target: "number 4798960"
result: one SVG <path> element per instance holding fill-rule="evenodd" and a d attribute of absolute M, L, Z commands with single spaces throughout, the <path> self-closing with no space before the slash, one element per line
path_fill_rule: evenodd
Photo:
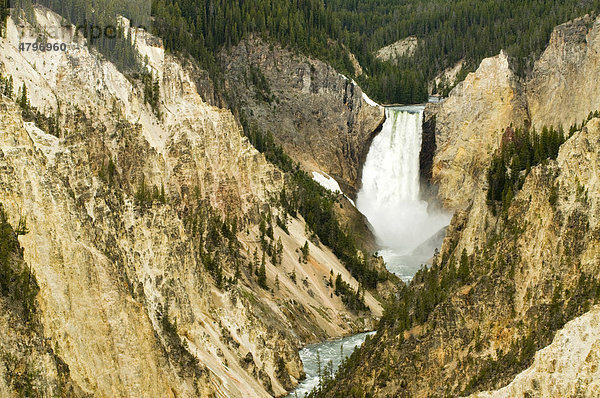
<path fill-rule="evenodd" d="M 41 43 L 33 42 L 35 43 L 25 42 L 21 42 L 19 46 L 19 51 L 23 52 L 24 51 L 42 52 L 59 51 L 65 52 L 67 49 L 66 43 Z"/>

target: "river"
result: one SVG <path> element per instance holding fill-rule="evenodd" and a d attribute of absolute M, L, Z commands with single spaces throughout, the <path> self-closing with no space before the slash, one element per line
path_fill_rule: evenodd
<path fill-rule="evenodd" d="M 303 363 L 306 379 L 301 382 L 296 389 L 287 396 L 289 398 L 302 398 L 318 385 L 319 381 L 319 376 L 318 372 L 319 366 L 319 358 L 322 371 L 328 366 L 331 360 L 332 370 L 335 374 L 335 372 L 344 358 L 348 357 L 352 353 L 356 347 L 362 345 L 368 335 L 372 335 L 376 332 L 368 332 L 354 335 L 341 339 L 310 345 L 302 349 L 299 353 Z"/>

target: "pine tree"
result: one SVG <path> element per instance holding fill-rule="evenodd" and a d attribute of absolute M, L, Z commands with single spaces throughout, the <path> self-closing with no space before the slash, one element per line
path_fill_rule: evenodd
<path fill-rule="evenodd" d="M 166 202 L 166 198 L 165 194 L 164 183 L 161 183 L 161 189 L 159 199 L 162 204 L 165 204 Z"/>
<path fill-rule="evenodd" d="M 281 240 L 281 237 L 279 237 L 276 246 L 276 252 L 277 264 L 281 265 L 282 261 L 283 251 L 283 244 Z"/>
<path fill-rule="evenodd" d="M 258 283 L 263 289 L 267 289 L 268 288 L 267 284 L 266 267 L 264 261 L 263 261 L 258 272 Z"/>
<path fill-rule="evenodd" d="M 12 76 L 9 76 L 7 86 L 6 84 L 4 94 L 8 97 L 12 99 L 13 95 L 13 84 L 14 84 Z"/>
<path fill-rule="evenodd" d="M 160 90 L 159 81 L 157 77 L 154 81 L 152 91 L 152 101 L 153 107 L 156 111 L 158 108 L 160 96 Z"/>
<path fill-rule="evenodd" d="M 334 291 L 336 295 L 340 295 L 343 291 L 343 286 L 344 282 L 342 279 L 341 274 L 338 273 L 335 282 L 335 287 Z"/>
<path fill-rule="evenodd" d="M 464 283 L 468 281 L 470 277 L 469 262 L 466 249 L 463 249 L 461 256 L 460 263 L 458 271 L 458 276 L 460 280 Z"/>
<path fill-rule="evenodd" d="M 152 203 L 152 193 L 148 188 L 145 182 L 145 177 L 146 176 L 142 175 L 142 179 L 135 194 L 135 198 L 138 205 L 144 208 L 150 206 Z"/>
<path fill-rule="evenodd" d="M 109 160 L 108 166 L 107 169 L 107 173 L 108 183 L 111 184 L 114 180 L 116 173 L 116 167 L 112 157 Z"/>
<path fill-rule="evenodd" d="M 253 261 L 250 262 L 250 271 L 251 275 L 253 273 L 256 268 L 257 270 L 259 265 L 258 254 L 256 247 L 253 254 Z"/>
<path fill-rule="evenodd" d="M 238 262 L 236 260 L 235 270 L 234 279 L 234 283 L 237 283 L 241 277 L 241 272 L 240 267 Z"/>
<path fill-rule="evenodd" d="M 24 82 L 21 91 L 21 96 L 18 100 L 18 103 L 22 110 L 26 111 L 29 107 L 29 101 L 27 95 L 27 88 Z"/>
<path fill-rule="evenodd" d="M 305 241 L 305 243 L 303 247 L 301 248 L 302 258 L 302 262 L 307 263 L 309 254 L 309 248 L 308 241 Z"/>

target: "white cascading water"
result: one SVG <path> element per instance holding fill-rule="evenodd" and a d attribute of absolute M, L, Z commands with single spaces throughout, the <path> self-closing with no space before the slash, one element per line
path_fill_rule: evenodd
<path fill-rule="evenodd" d="M 386 120 L 381 131 L 374 139 L 369 150 L 363 169 L 362 180 L 362 187 L 357 196 L 357 208 L 367 217 L 382 248 L 379 253 L 383 256 L 389 269 L 405 279 L 411 278 L 422 263 L 432 256 L 434 248 L 426 256 L 413 254 L 415 248 L 427 241 L 449 223 L 449 216 L 438 212 L 432 213 L 428 211 L 428 204 L 420 199 L 420 172 L 419 161 L 422 136 L 423 106 L 386 108 Z"/>

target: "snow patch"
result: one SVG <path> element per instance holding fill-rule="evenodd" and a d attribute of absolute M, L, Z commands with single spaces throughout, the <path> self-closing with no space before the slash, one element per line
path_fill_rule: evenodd
<path fill-rule="evenodd" d="M 325 173 L 320 173 L 316 171 L 312 172 L 313 180 L 319 184 L 326 189 L 334 193 L 343 194 L 354 207 L 356 207 L 354 201 L 344 194 L 340 187 L 338 183 L 334 178 L 330 176 Z"/>
<path fill-rule="evenodd" d="M 313 180 L 315 181 L 325 188 L 335 193 L 343 193 L 339 185 L 335 179 L 326 174 L 322 174 L 318 172 L 313 172 Z"/>
<path fill-rule="evenodd" d="M 380 105 L 371 99 L 363 92 L 362 96 L 364 101 L 369 105 L 375 107 L 380 107 Z"/>

